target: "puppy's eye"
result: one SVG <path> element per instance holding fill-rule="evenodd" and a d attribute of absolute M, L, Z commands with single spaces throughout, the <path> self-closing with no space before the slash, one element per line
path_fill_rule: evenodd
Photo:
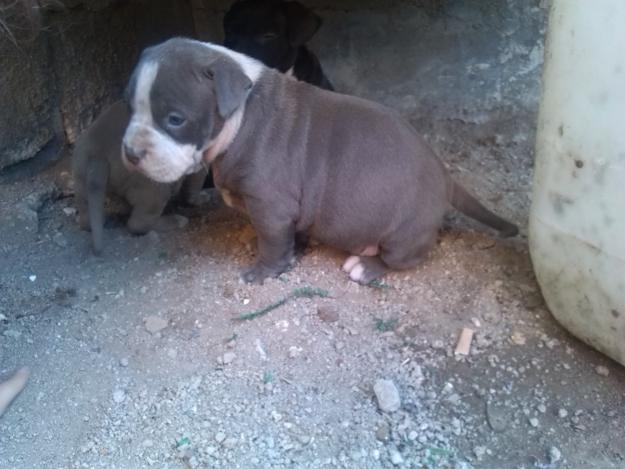
<path fill-rule="evenodd" d="M 273 32 L 267 32 L 257 37 L 258 42 L 265 43 L 275 40 L 278 36 L 277 33 Z"/>
<path fill-rule="evenodd" d="M 184 117 L 179 114 L 175 113 L 170 113 L 167 118 L 167 122 L 168 126 L 176 128 L 181 127 L 187 121 Z"/>

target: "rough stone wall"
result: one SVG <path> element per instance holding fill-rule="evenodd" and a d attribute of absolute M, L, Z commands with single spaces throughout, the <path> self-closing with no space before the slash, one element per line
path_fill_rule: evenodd
<path fill-rule="evenodd" d="M 33 157 L 49 144 L 56 142 L 73 143 L 80 131 L 86 127 L 103 107 L 120 96 L 134 62 L 143 47 L 173 35 L 190 35 L 194 34 L 190 3 L 186 1 L 156 0 L 121 1 L 117 0 L 79 1 L 64 1 L 64 8 L 42 11 L 41 29 L 38 34 L 23 41 L 17 30 L 15 43 L 5 35 L 0 37 L 0 52 L 3 64 L 0 80 L 0 169 L 14 163 Z"/>

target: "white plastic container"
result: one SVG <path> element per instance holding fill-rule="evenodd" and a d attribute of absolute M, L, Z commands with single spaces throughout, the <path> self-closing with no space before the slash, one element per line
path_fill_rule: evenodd
<path fill-rule="evenodd" d="M 545 55 L 542 98 L 539 116 L 533 198 L 530 216 L 530 250 L 537 278 L 548 306 L 555 318 L 573 334 L 619 362 L 625 365 L 625 0 L 553 0 L 549 21 Z"/>

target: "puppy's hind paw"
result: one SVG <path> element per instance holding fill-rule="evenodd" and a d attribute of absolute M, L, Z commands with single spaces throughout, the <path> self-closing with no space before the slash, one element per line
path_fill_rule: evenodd
<path fill-rule="evenodd" d="M 351 256 L 347 258 L 342 267 L 342 270 L 347 273 L 350 273 L 353 268 L 360 263 L 360 257 L 358 256 Z"/>
<path fill-rule="evenodd" d="M 352 256 L 343 264 L 343 270 L 347 272 L 351 280 L 363 285 L 367 285 L 383 276 L 388 271 L 388 267 L 384 264 L 382 260 L 377 257 L 364 257 Z"/>

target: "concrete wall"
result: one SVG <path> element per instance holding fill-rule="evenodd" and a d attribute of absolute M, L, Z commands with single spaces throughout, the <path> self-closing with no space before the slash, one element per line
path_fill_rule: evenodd
<path fill-rule="evenodd" d="M 338 90 L 383 102 L 403 112 L 423 133 L 446 139 L 448 146 L 444 151 L 461 152 L 466 139 L 493 142 L 494 152 L 511 145 L 520 145 L 532 153 L 547 6 L 538 0 L 376 0 L 358 1 L 300 0 L 315 9 L 325 20 L 312 45 Z M 9 73 L 2 77 L 0 96 L 0 167 L 32 156 L 59 131 L 70 143 L 100 108 L 121 90 L 138 52 L 144 45 L 175 34 L 192 34 L 193 22 L 201 38 L 221 41 L 221 18 L 230 1 L 220 0 L 74 1 L 78 3 L 63 11 L 49 13 L 46 19 L 47 29 L 32 45 L 19 49 L 5 41 L 0 44 L 0 52 L 9 64 Z"/>

